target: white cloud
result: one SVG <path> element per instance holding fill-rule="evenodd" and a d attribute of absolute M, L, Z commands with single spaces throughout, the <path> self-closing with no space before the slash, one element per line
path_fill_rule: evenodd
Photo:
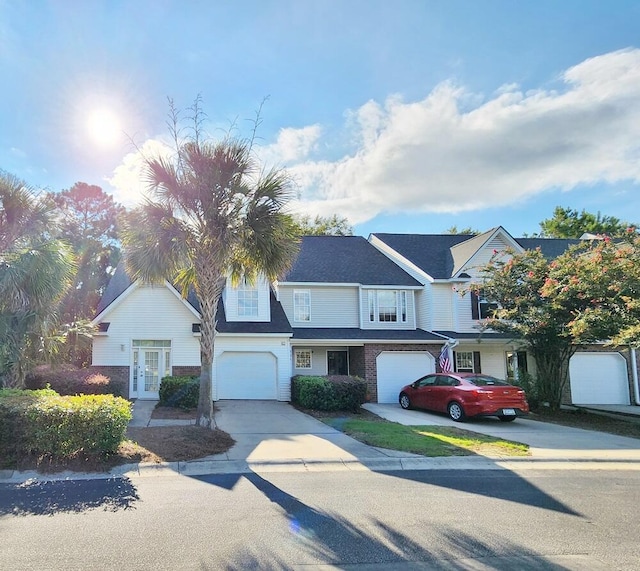
<path fill-rule="evenodd" d="M 358 109 L 346 112 L 347 143 L 354 149 L 339 160 L 322 160 L 321 150 L 340 148 L 344 141 L 326 141 L 323 146 L 323 129 L 317 124 L 298 129 L 280 129 L 275 142 L 256 150 L 267 165 L 285 165 L 297 181 L 300 197 L 293 209 L 313 214 L 339 214 L 358 224 L 382 213 L 413 212 L 456 212 L 476 210 L 520 202 L 552 188 L 571 190 L 577 186 L 624 181 L 640 184 L 640 49 L 627 49 L 588 59 L 565 71 L 559 78 L 558 90 L 540 88 L 523 92 L 517 84 L 503 84 L 487 99 L 449 82 L 441 83 L 421 101 L 406 102 L 398 95 L 391 96 L 383 103 L 368 101 Z M 116 188 L 115 199 L 128 206 L 138 203 L 144 189 L 140 171 L 143 159 L 138 151 L 127 156 L 108 181 Z M 168 152 L 162 142 L 150 139 L 141 148 L 143 155 Z"/>
<path fill-rule="evenodd" d="M 259 148 L 258 152 L 262 161 L 269 165 L 281 165 L 306 159 L 315 148 L 317 142 L 321 134 L 321 129 L 319 125 L 311 125 L 299 129 L 291 128 L 286 128 L 280 129 L 275 143 Z"/>
<path fill-rule="evenodd" d="M 122 164 L 115 169 L 111 178 L 105 179 L 114 188 L 113 197 L 115 201 L 129 208 L 134 207 L 142 202 L 147 190 L 144 173 L 145 158 L 168 156 L 172 153 L 171 148 L 158 139 L 149 139 L 135 151 L 128 154 L 124 157 Z"/>
<path fill-rule="evenodd" d="M 335 162 L 304 161 L 289 166 L 301 189 L 296 209 L 321 214 L 338 213 L 348 217 L 352 223 L 362 222 L 384 212 L 418 211 L 427 212 L 460 212 L 517 202 L 552 188 L 571 189 L 581 184 L 612 183 L 624 180 L 640 183 L 640 50 L 628 49 L 591 58 L 567 70 L 561 77 L 562 89 L 557 91 L 540 89 L 523 93 L 516 84 L 500 86 L 492 98 L 478 103 L 477 96 L 447 82 L 436 87 L 424 100 L 404 103 L 397 95 L 390 98 L 382 105 L 371 100 L 348 116 L 348 125 L 355 130 L 353 137 L 358 146 L 352 153 Z"/>

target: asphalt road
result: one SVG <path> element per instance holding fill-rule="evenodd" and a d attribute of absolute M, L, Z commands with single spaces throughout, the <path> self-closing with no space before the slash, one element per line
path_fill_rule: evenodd
<path fill-rule="evenodd" d="M 400 569 L 493 569 L 544 570 L 549 569 L 638 570 L 640 471 L 529 470 L 520 474 L 504 470 L 478 471 L 407 471 L 392 473 L 352 472 L 279 473 L 191 477 L 184 476 L 52 482 L 0 486 L 0 569 L 24 570 L 129 569 L 306 569 Z"/>

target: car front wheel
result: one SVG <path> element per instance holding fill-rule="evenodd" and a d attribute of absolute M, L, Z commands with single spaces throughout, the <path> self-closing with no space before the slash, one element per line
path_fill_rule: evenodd
<path fill-rule="evenodd" d="M 399 400 L 400 404 L 403 409 L 410 409 L 411 407 L 411 402 L 409 397 L 406 393 L 402 393 Z"/>
<path fill-rule="evenodd" d="M 451 419 L 457 422 L 463 422 L 466 418 L 464 410 L 460 404 L 456 402 L 450 402 L 447 409 L 449 415 Z"/>

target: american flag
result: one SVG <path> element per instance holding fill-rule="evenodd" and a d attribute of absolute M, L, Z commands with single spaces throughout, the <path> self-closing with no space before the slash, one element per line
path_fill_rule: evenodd
<path fill-rule="evenodd" d="M 444 345 L 439 356 L 439 364 L 442 372 L 446 372 L 451 371 L 451 364 L 449 356 L 449 349 L 447 345 Z"/>

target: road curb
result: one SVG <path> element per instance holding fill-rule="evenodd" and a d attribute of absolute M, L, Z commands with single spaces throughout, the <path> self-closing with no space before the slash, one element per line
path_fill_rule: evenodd
<path fill-rule="evenodd" d="M 569 458 L 465 457 L 440 457 L 430 458 L 400 457 L 396 458 L 332 458 L 328 459 L 308 458 L 279 459 L 259 461 L 237 460 L 201 460 L 177 462 L 128 464 L 115 467 L 110 472 L 86 473 L 68 471 L 52 474 L 42 474 L 35 471 L 18 471 L 0 470 L 0 484 L 20 484 L 53 481 L 152 477 L 195 476 L 254 473 L 299 472 L 375 471 L 384 472 L 398 471 L 475 470 L 624 470 L 640 471 L 640 459 Z"/>

